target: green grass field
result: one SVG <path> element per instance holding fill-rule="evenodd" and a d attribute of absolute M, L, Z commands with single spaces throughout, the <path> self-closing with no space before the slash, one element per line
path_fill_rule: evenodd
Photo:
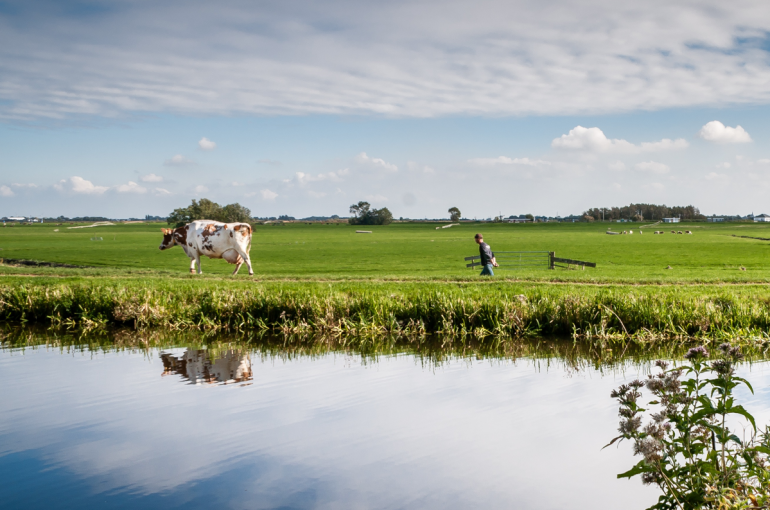
<path fill-rule="evenodd" d="M 770 282 L 770 242 L 733 236 L 770 238 L 770 225 L 746 223 L 731 224 L 683 223 L 673 226 L 677 230 L 692 230 L 692 235 L 670 234 L 671 226 L 649 227 L 639 236 L 638 225 L 609 223 L 541 224 L 466 224 L 436 231 L 434 223 L 406 223 L 368 227 L 373 234 L 355 234 L 356 227 L 343 224 L 294 224 L 256 226 L 254 234 L 251 255 L 257 279 L 477 279 L 479 269 L 466 269 L 463 257 L 479 254 L 472 235 L 481 231 L 494 251 L 554 251 L 556 256 L 595 262 L 598 268 L 583 271 L 535 269 L 498 270 L 496 278 L 524 281 L 558 281 L 606 283 L 721 282 Z M 0 266 L 0 274 L 36 274 L 116 276 L 132 274 L 188 277 L 189 260 L 178 246 L 162 253 L 158 248 L 161 240 L 160 224 L 120 224 L 81 229 L 46 224 L 30 226 L 0 227 L 0 259 L 26 259 L 86 266 L 97 269 L 77 270 Z M 227 276 L 234 267 L 223 261 L 203 258 L 204 278 Z M 635 234 L 611 236 L 604 233 L 608 226 L 614 230 L 633 229 Z M 666 230 L 666 235 L 653 235 L 653 230 Z M 246 269 L 242 268 L 239 279 L 248 278 Z"/>

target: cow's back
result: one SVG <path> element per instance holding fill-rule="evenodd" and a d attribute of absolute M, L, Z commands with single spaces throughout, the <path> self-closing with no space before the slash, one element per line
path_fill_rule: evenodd
<path fill-rule="evenodd" d="M 192 245 L 200 254 L 213 258 L 222 258 L 224 253 L 237 247 L 248 253 L 250 245 L 252 230 L 250 225 L 246 223 L 226 223 L 210 220 L 197 220 L 189 223 L 188 236 L 188 246 L 192 237 Z"/>

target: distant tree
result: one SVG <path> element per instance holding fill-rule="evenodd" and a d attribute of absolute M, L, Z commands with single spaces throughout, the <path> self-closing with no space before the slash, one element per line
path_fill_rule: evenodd
<path fill-rule="evenodd" d="M 525 218 L 531 221 L 534 221 L 535 218 L 534 217 L 532 214 L 527 214 L 526 213 Z"/>
<path fill-rule="evenodd" d="M 585 215 L 584 214 L 584 218 L 587 222 L 591 222 L 595 221 L 595 218 L 593 216 Z"/>
<path fill-rule="evenodd" d="M 351 225 L 386 225 L 391 223 L 393 219 L 392 213 L 387 208 L 377 209 L 371 209 L 371 205 L 367 202 L 361 201 L 356 204 L 351 205 L 349 210 L 352 215 L 348 220 Z"/>
<path fill-rule="evenodd" d="M 251 218 L 249 209 L 237 203 L 231 204 L 224 207 L 206 198 L 198 200 L 193 199 L 191 205 L 185 208 L 179 208 L 174 210 L 167 218 L 168 223 L 177 227 L 182 226 L 192 221 L 204 219 L 223 222 L 248 222 Z"/>
<path fill-rule="evenodd" d="M 461 212 L 457 207 L 453 207 L 448 210 L 450 214 L 450 221 L 459 221 L 461 217 Z"/>

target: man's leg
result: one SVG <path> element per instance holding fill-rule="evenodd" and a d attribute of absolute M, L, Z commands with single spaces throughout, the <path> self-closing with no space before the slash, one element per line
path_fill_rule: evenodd
<path fill-rule="evenodd" d="M 494 274 L 492 268 L 493 266 L 490 264 L 486 265 L 485 265 L 481 273 L 479 274 L 482 276 L 494 276 Z"/>

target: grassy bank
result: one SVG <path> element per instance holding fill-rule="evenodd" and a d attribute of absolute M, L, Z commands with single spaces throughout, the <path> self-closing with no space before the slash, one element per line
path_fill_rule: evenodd
<path fill-rule="evenodd" d="M 154 280 L 150 286 L 145 279 L 98 280 L 63 282 L 30 278 L 0 283 L 0 320 L 10 324 L 34 323 L 50 326 L 93 329 L 114 326 L 184 330 L 237 331 L 272 331 L 286 333 L 425 335 L 429 334 L 513 337 L 552 335 L 591 339 L 631 338 L 638 340 L 701 338 L 706 340 L 737 339 L 766 341 L 770 327 L 770 290 L 765 286 L 604 286 L 491 283 L 372 283 L 360 282 L 314 283 L 221 281 L 214 285 L 207 281 L 183 280 Z"/>

